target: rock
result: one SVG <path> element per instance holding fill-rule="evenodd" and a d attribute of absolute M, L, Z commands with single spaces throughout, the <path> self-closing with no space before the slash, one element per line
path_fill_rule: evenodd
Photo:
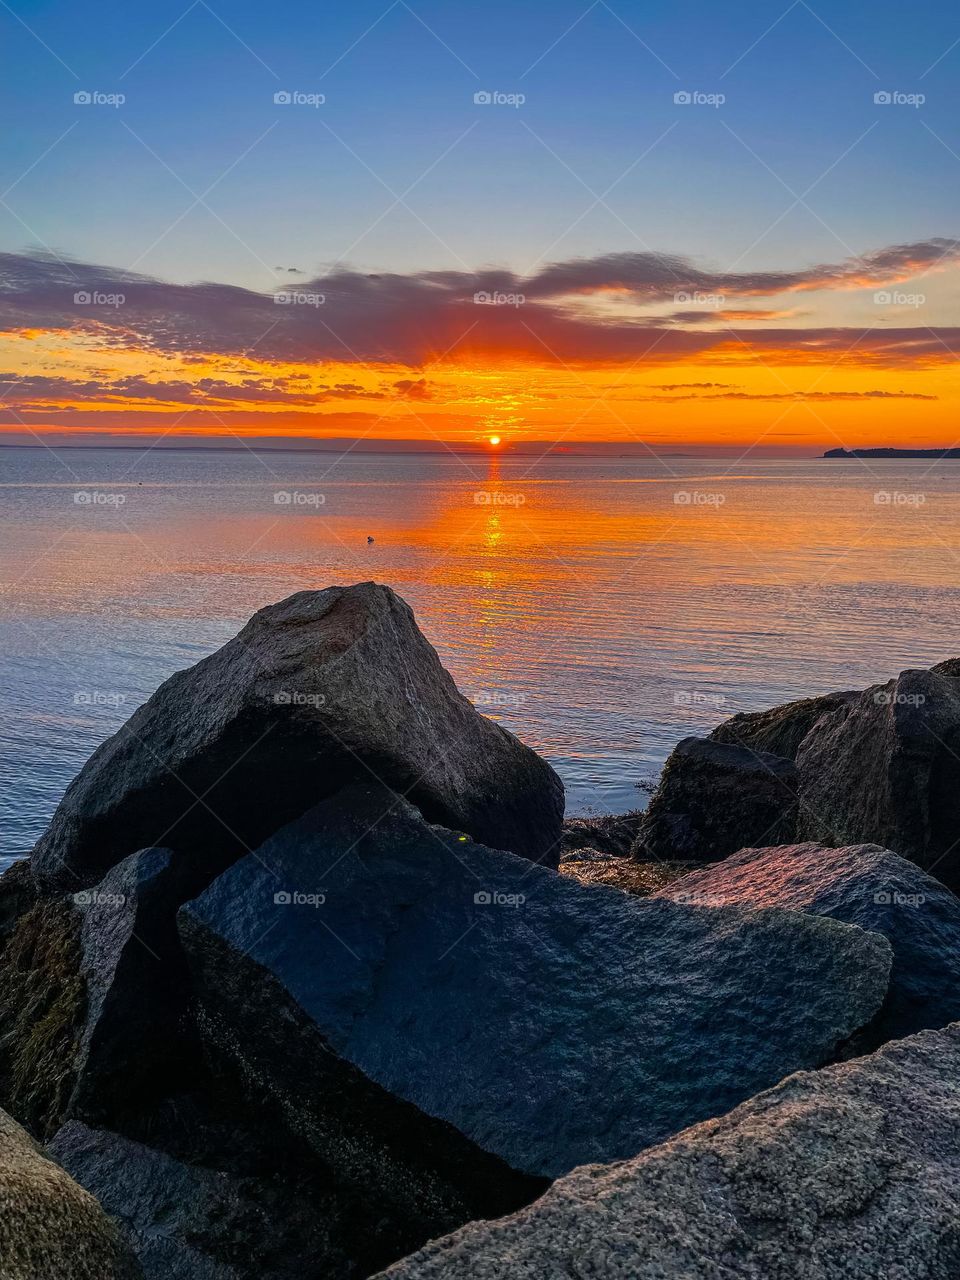
<path fill-rule="evenodd" d="M 94 1199 L 53 1162 L 17 1123 L 0 1111 L 0 1275 L 6 1280 L 140 1280 L 142 1274 L 115 1226 Z"/>
<path fill-rule="evenodd" d="M 358 779 L 378 778 L 392 791 L 408 797 L 433 819 L 463 829 L 491 845 L 556 865 L 564 791 L 553 769 L 508 732 L 479 714 L 464 698 L 417 627 L 411 609 L 387 587 L 366 583 L 298 593 L 257 613 L 234 640 L 192 668 L 172 676 L 90 760 L 69 788 L 32 857 L 33 874 L 44 884 L 73 891 L 94 885 L 110 867 L 140 849 L 160 844 L 191 856 L 216 872 L 327 795 Z"/>
<path fill-rule="evenodd" d="M 639 860 L 716 861 L 747 845 L 786 843 L 795 836 L 797 801 L 797 769 L 789 759 L 759 751 L 690 736 L 680 742 L 669 757 L 659 785 L 643 818 L 631 853 Z"/>
<path fill-rule="evenodd" d="M 881 1011 L 870 1028 L 873 1045 L 960 1020 L 960 899 L 914 864 L 877 845 L 857 845 L 836 849 L 810 843 L 773 848 L 745 849 L 722 862 L 658 889 L 656 896 L 678 902 L 713 906 L 733 904 L 794 909 L 837 919 L 887 937 L 894 952 L 889 990 Z"/>
<path fill-rule="evenodd" d="M 561 858 L 574 857 L 578 860 L 584 860 L 584 850 L 591 850 L 598 854 L 610 857 L 624 857 L 628 855 L 635 839 L 644 813 L 639 810 L 623 814 L 568 818 L 564 821 L 561 844 L 562 851 Z"/>
<path fill-rule="evenodd" d="M 189 976 L 176 929 L 176 911 L 183 901 L 201 888 L 189 863 L 178 863 L 170 849 L 147 849 L 130 856 L 113 868 L 96 888 L 75 893 L 73 900 L 81 915 L 82 972 L 87 986 L 87 1011 L 74 1068 L 77 1078 L 69 1109 L 70 1114 L 95 1121 L 115 1122 L 120 1117 L 155 1106 L 160 1099 L 183 1090 L 198 1071 L 199 1049 L 188 1010 Z"/>
<path fill-rule="evenodd" d="M 458 1191 L 484 1153 L 529 1176 L 556 1177 L 585 1161 L 622 1159 L 699 1119 L 720 1113 L 796 1067 L 820 1065 L 879 1008 L 887 987 L 890 945 L 877 935 L 795 912 L 704 911 L 578 883 L 424 822 L 408 804 L 384 814 L 383 795 L 370 787 L 318 806 L 221 876 L 178 916 L 208 1041 L 227 1050 L 248 1077 L 264 1084 L 326 1159 L 349 1157 L 368 1181 L 388 1159 L 403 1188 L 429 1173 L 437 1185 Z M 411 1161 L 421 1161 L 415 1175 L 400 1176 Z"/>
<path fill-rule="evenodd" d="M 75 1062 L 86 1013 L 86 985 L 81 971 L 80 912 L 69 900 L 41 898 L 16 921 L 0 957 L 0 1100 L 35 1136 L 46 1140 L 61 1124 L 75 1083 Z"/>
<path fill-rule="evenodd" d="M 812 698 L 802 699 L 757 712 L 738 713 L 715 728 L 709 736 L 711 740 L 777 755 L 794 761 L 802 741 L 821 717 L 859 697 L 858 692 L 836 692 Z"/>
<path fill-rule="evenodd" d="M 309 1274 L 339 1280 L 369 1273 L 370 1267 L 360 1270 L 341 1248 L 346 1207 L 305 1179 L 301 1168 L 294 1166 L 266 1173 L 261 1169 L 242 1171 L 211 1165 L 207 1155 L 187 1161 L 108 1131 L 94 1129 L 72 1120 L 58 1133 L 48 1149 L 55 1159 L 120 1222 L 147 1280 L 296 1280 L 309 1264 Z M 368 1212 L 367 1228 L 376 1233 Z"/>
<path fill-rule="evenodd" d="M 17 923 L 36 902 L 38 894 L 36 883 L 33 877 L 28 860 L 22 859 L 7 868 L 0 877 L 0 947 L 4 944 L 12 933 Z"/>
<path fill-rule="evenodd" d="M 820 720 L 806 737 L 797 756 L 802 801 L 798 837 L 837 846 L 865 842 L 880 844 L 917 863 L 951 886 L 960 885 L 960 754 L 960 680 L 937 671 L 909 670 L 887 684 L 871 688 Z M 743 844 L 779 843 L 749 840 Z"/>
<path fill-rule="evenodd" d="M 889 1044 L 876 1054 L 813 1073 L 798 1073 L 721 1118 L 695 1126 L 662 1145 L 620 1165 L 584 1167 L 557 1182 L 539 1201 L 506 1220 L 471 1224 L 382 1273 L 393 1280 L 541 1280 L 575 1276 L 599 1280 L 880 1280 L 954 1280 L 960 1270 L 960 1028 L 956 1026 Z"/>

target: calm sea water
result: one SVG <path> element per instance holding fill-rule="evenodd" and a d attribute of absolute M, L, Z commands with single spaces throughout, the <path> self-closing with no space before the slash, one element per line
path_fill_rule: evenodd
<path fill-rule="evenodd" d="M 570 813 L 618 811 L 645 803 L 637 781 L 653 779 L 678 738 L 705 731 L 737 710 L 886 678 L 902 669 L 960 654 L 960 464 L 916 462 L 745 461 L 558 458 L 546 461 L 399 456 L 105 451 L 1 449 L 0 459 L 0 862 L 28 851 L 86 757 L 171 673 L 200 659 L 231 637 L 254 610 L 298 590 L 371 579 L 391 585 L 413 605 L 421 626 L 466 694 L 550 759 L 565 780 Z"/>

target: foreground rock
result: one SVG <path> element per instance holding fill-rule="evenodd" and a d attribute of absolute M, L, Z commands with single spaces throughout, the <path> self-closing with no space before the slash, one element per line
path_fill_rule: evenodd
<path fill-rule="evenodd" d="M 854 700 L 859 696 L 858 692 L 836 692 L 812 698 L 802 699 L 757 712 L 738 713 L 714 729 L 710 735 L 710 740 L 776 755 L 794 760 L 804 739 L 821 718 Z"/>
<path fill-rule="evenodd" d="M 578 860 L 583 860 L 587 851 L 613 858 L 627 856 L 634 842 L 643 817 L 641 810 L 620 814 L 606 814 L 601 816 L 568 818 L 564 821 L 561 842 L 562 852 L 561 859 L 573 857 Z"/>
<path fill-rule="evenodd" d="M 960 883 L 960 679 L 937 670 L 905 670 L 897 679 L 870 689 L 818 721 L 797 752 L 802 800 L 799 837 L 839 845 L 870 841 L 890 848 L 932 872 L 950 886 Z"/>
<path fill-rule="evenodd" d="M 45 884 L 73 891 L 96 883 L 110 867 L 140 849 L 160 844 L 219 869 L 324 797 L 359 779 L 379 778 L 390 790 L 410 797 L 431 819 L 466 831 L 489 844 L 556 866 L 563 807 L 563 786 L 547 764 L 504 729 L 481 716 L 459 692 L 416 625 L 411 609 L 387 587 L 369 583 L 300 593 L 257 613 L 234 640 L 189 670 L 174 675 L 93 756 L 70 787 L 32 857 L 33 874 Z"/>
<path fill-rule="evenodd" d="M 640 824 L 632 852 L 638 860 L 717 861 L 747 844 L 776 844 L 794 838 L 797 818 L 797 769 L 787 758 L 745 748 L 693 737 L 682 740 L 668 759 L 659 785 Z"/>
<path fill-rule="evenodd" d="M 556 1183 L 536 1204 L 503 1221 L 471 1224 L 384 1272 L 393 1280 L 531 1280 L 573 1276 L 602 1280 L 879 1280 L 954 1280 L 960 1271 L 960 1026 L 890 1044 L 877 1054 L 815 1073 L 799 1073 L 720 1119 L 701 1124 L 633 1160 L 610 1167 L 584 1167 Z"/>
<path fill-rule="evenodd" d="M 7 1115 L 0 1111 L 0 1274 L 7 1280 L 138 1280 L 142 1274 L 114 1224 L 94 1199 L 43 1153 L 29 1135 Z"/>
<path fill-rule="evenodd" d="M 734 904 L 795 909 L 840 920 L 886 936 L 893 948 L 893 965 L 887 998 L 869 1033 L 875 1044 L 960 1020 L 960 898 L 910 862 L 876 845 L 857 845 L 836 849 L 808 843 L 767 849 L 745 849 L 714 866 L 685 877 L 658 891 L 656 896 L 678 902 L 715 906 Z"/>
<path fill-rule="evenodd" d="M 401 1171 L 417 1160 L 422 1186 L 462 1198 L 471 1179 L 488 1176 L 491 1155 L 527 1176 L 554 1177 L 585 1161 L 621 1159 L 699 1119 L 718 1114 L 798 1066 L 815 1066 L 831 1058 L 838 1044 L 872 1017 L 886 992 L 891 950 L 882 937 L 794 912 L 703 911 L 580 884 L 426 823 L 407 805 L 384 816 L 383 796 L 371 787 L 319 806 L 225 873 L 179 914 L 210 1050 L 228 1052 L 245 1077 L 265 1083 L 317 1150 L 368 1180 L 389 1166 L 386 1195 L 411 1194 L 417 1179 Z"/>

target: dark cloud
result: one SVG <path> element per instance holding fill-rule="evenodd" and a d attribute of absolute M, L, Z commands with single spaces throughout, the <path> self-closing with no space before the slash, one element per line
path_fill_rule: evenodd
<path fill-rule="evenodd" d="M 43 329 L 78 332 L 107 348 L 145 349 L 191 359 L 249 356 L 265 362 L 354 361 L 417 368 L 448 355 L 587 364 L 708 359 L 777 358 L 779 363 L 833 362 L 852 349 L 859 364 L 920 367 L 954 357 L 960 350 L 960 327 L 885 327 L 882 333 L 854 327 L 773 327 L 737 329 L 717 303 L 717 315 L 684 305 L 662 318 L 618 316 L 589 309 L 587 296 L 623 292 L 631 303 L 675 304 L 683 295 L 743 298 L 817 289 L 842 289 L 888 285 L 958 259 L 957 242 L 936 238 L 916 244 L 893 246 L 848 261 L 789 272 L 714 273 L 678 256 L 623 253 L 548 265 L 527 279 L 505 271 L 366 274 L 339 268 L 277 296 L 210 282 L 176 285 L 139 275 L 41 255 L 0 254 L 0 331 Z M 262 389 L 253 386 L 247 398 L 260 398 Z M 407 391 L 407 398 L 425 398 L 419 391 Z"/>

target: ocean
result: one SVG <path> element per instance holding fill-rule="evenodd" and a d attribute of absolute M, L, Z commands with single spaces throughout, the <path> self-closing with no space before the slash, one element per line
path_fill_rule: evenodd
<path fill-rule="evenodd" d="M 565 781 L 570 814 L 617 812 L 641 806 L 669 751 L 684 735 L 702 734 L 737 711 L 840 688 L 859 687 L 960 653 L 960 464 L 954 462 L 555 457 L 540 461 L 496 456 L 333 454 L 0 448 L 0 865 L 27 852 L 85 760 L 166 677 L 221 646 L 257 608 L 301 589 L 374 579 L 402 594 L 466 696 L 549 759 Z"/>

